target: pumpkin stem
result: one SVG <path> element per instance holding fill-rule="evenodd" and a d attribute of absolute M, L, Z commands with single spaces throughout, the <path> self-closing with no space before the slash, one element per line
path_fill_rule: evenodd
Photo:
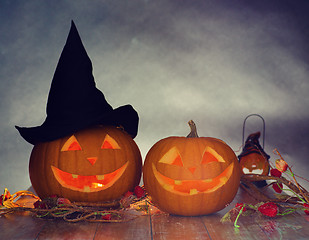
<path fill-rule="evenodd" d="M 199 136 L 198 137 L 196 126 L 193 120 L 190 120 L 188 123 L 191 130 L 191 131 L 187 136 L 187 138 L 198 138 Z"/>

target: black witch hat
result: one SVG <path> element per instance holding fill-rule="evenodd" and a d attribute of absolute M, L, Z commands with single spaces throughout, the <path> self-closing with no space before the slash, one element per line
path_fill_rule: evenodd
<path fill-rule="evenodd" d="M 260 132 L 256 132 L 249 135 L 246 140 L 245 145 L 241 154 L 238 156 L 239 160 L 243 157 L 247 155 L 252 153 L 256 153 L 261 155 L 266 159 L 268 160 L 270 157 L 264 150 L 261 146 L 259 142 L 260 134 Z"/>
<path fill-rule="evenodd" d="M 51 141 L 68 135 L 85 128 L 96 125 L 107 125 L 120 126 L 134 138 L 137 134 L 138 124 L 139 119 L 137 113 L 130 104 L 114 109 L 108 104 L 102 92 L 96 88 L 95 82 L 92 73 L 92 64 L 83 45 L 75 25 L 72 20 L 70 31 L 65 45 L 60 57 L 52 82 L 48 98 L 47 107 L 47 116 L 44 122 L 41 126 L 26 128 L 16 126 L 22 137 L 31 144 L 35 144 L 41 142 Z"/>

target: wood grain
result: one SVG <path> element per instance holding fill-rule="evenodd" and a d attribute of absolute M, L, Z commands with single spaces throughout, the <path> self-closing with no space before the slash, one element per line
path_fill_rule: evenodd
<path fill-rule="evenodd" d="M 35 239 L 40 232 L 47 223 L 46 221 L 42 220 L 24 213 L 16 213 L 12 214 L 7 214 L 0 217 L 0 239 Z"/>
<path fill-rule="evenodd" d="M 257 217 L 256 220 L 260 227 L 269 239 L 309 239 L 309 223 L 304 218 L 302 214 L 295 213 L 293 214 L 282 217 L 270 218 L 262 218 Z"/>
<path fill-rule="evenodd" d="M 66 222 L 60 219 L 54 219 L 52 220 L 44 220 L 46 221 L 46 225 L 44 226 L 42 230 L 39 234 L 37 239 L 51 239 L 49 240 L 58 239 L 66 240 L 73 239 L 77 239 L 90 240 L 94 239 L 98 223 L 81 222 L 79 223 L 72 223 Z"/>
<path fill-rule="evenodd" d="M 84 222 L 70 223 L 60 219 L 42 219 L 32 216 L 28 213 L 13 213 L 0 216 L 0 239 L 25 239 L 29 240 L 46 239 L 85 239 L 98 240 L 102 239 L 107 240 L 119 239 L 164 240 L 180 240 L 209 239 L 213 240 L 240 239 L 257 239 L 262 240 L 267 239 L 291 239 L 295 240 L 302 239 L 309 239 L 309 216 L 303 212 L 295 213 L 290 215 L 272 218 L 263 216 L 256 214 L 247 217 L 241 216 L 238 221 L 239 228 L 235 228 L 232 222 L 225 223 L 221 223 L 220 219 L 238 202 L 255 204 L 257 201 L 247 194 L 245 190 L 240 189 L 232 203 L 224 209 L 214 214 L 197 217 L 185 217 L 169 215 L 152 206 L 149 215 L 143 215 L 138 212 L 135 219 L 120 223 L 96 223 Z"/>
<path fill-rule="evenodd" d="M 245 240 L 250 239 L 264 240 L 269 239 L 261 229 L 259 225 L 250 217 L 246 217 L 238 221 L 239 228 L 234 227 L 233 223 L 220 223 L 220 217 L 216 214 L 211 215 L 202 217 L 204 223 L 207 229 L 212 240 L 231 239 L 241 239 Z"/>
<path fill-rule="evenodd" d="M 167 214 L 162 213 L 162 214 L 151 215 L 153 238 L 155 240 L 161 240 L 165 239 L 170 240 L 175 240 L 177 239 L 182 240 L 205 239 L 210 239 L 207 231 L 200 217 L 185 217 L 175 216 Z"/>
<path fill-rule="evenodd" d="M 133 220 L 127 222 L 121 223 L 107 223 L 99 224 L 96 234 L 94 239 L 97 240 L 113 240 L 113 239 L 117 240 L 122 239 L 127 240 L 125 239 L 144 240 L 151 239 L 151 234 L 150 217 L 149 215 L 147 216 L 141 216 Z"/>

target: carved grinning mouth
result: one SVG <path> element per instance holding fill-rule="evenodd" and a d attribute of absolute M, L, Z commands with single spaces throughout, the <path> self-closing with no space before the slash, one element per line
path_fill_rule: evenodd
<path fill-rule="evenodd" d="M 75 191 L 86 192 L 95 192 L 99 191 L 104 190 L 112 186 L 122 175 L 126 169 L 128 165 L 129 161 L 126 164 L 114 171 L 110 173 L 102 175 L 96 175 L 86 176 L 74 174 L 66 172 L 63 171 L 53 166 L 51 166 L 54 175 L 58 182 L 64 187 Z"/>
<path fill-rule="evenodd" d="M 251 170 L 245 167 L 242 169 L 244 174 L 262 174 L 264 170 L 262 169 L 255 169 Z"/>
<path fill-rule="evenodd" d="M 165 176 L 158 172 L 154 164 L 152 164 L 153 171 L 156 178 L 162 187 L 168 191 L 182 195 L 186 196 L 189 195 L 193 195 L 201 193 L 210 193 L 215 191 L 226 183 L 231 176 L 233 171 L 234 163 L 231 163 L 221 174 L 216 177 L 211 179 L 193 180 L 177 180 L 169 178 Z"/>

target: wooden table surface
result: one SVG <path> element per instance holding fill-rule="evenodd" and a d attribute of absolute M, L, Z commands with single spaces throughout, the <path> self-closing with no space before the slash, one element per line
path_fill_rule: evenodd
<path fill-rule="evenodd" d="M 140 216 L 130 221 L 122 223 L 94 223 L 86 222 L 70 223 L 60 219 L 42 219 L 26 214 L 13 213 L 4 215 L 0 217 L 0 239 L 95 239 L 97 240 L 102 239 L 106 240 L 113 239 L 166 239 L 171 240 L 178 239 L 182 240 L 201 239 L 257 239 L 261 240 L 266 239 L 289 239 L 293 240 L 302 239 L 309 239 L 309 215 L 302 213 L 295 213 L 282 217 L 271 218 L 254 215 L 255 216 L 240 217 L 238 222 L 239 228 L 235 228 L 233 223 L 221 223 L 220 220 L 222 216 L 238 202 L 255 203 L 255 200 L 249 196 L 240 188 L 237 195 L 231 205 L 217 213 L 210 215 L 198 217 L 187 217 L 173 216 L 159 211 L 153 207 L 150 215 L 146 215 Z"/>

